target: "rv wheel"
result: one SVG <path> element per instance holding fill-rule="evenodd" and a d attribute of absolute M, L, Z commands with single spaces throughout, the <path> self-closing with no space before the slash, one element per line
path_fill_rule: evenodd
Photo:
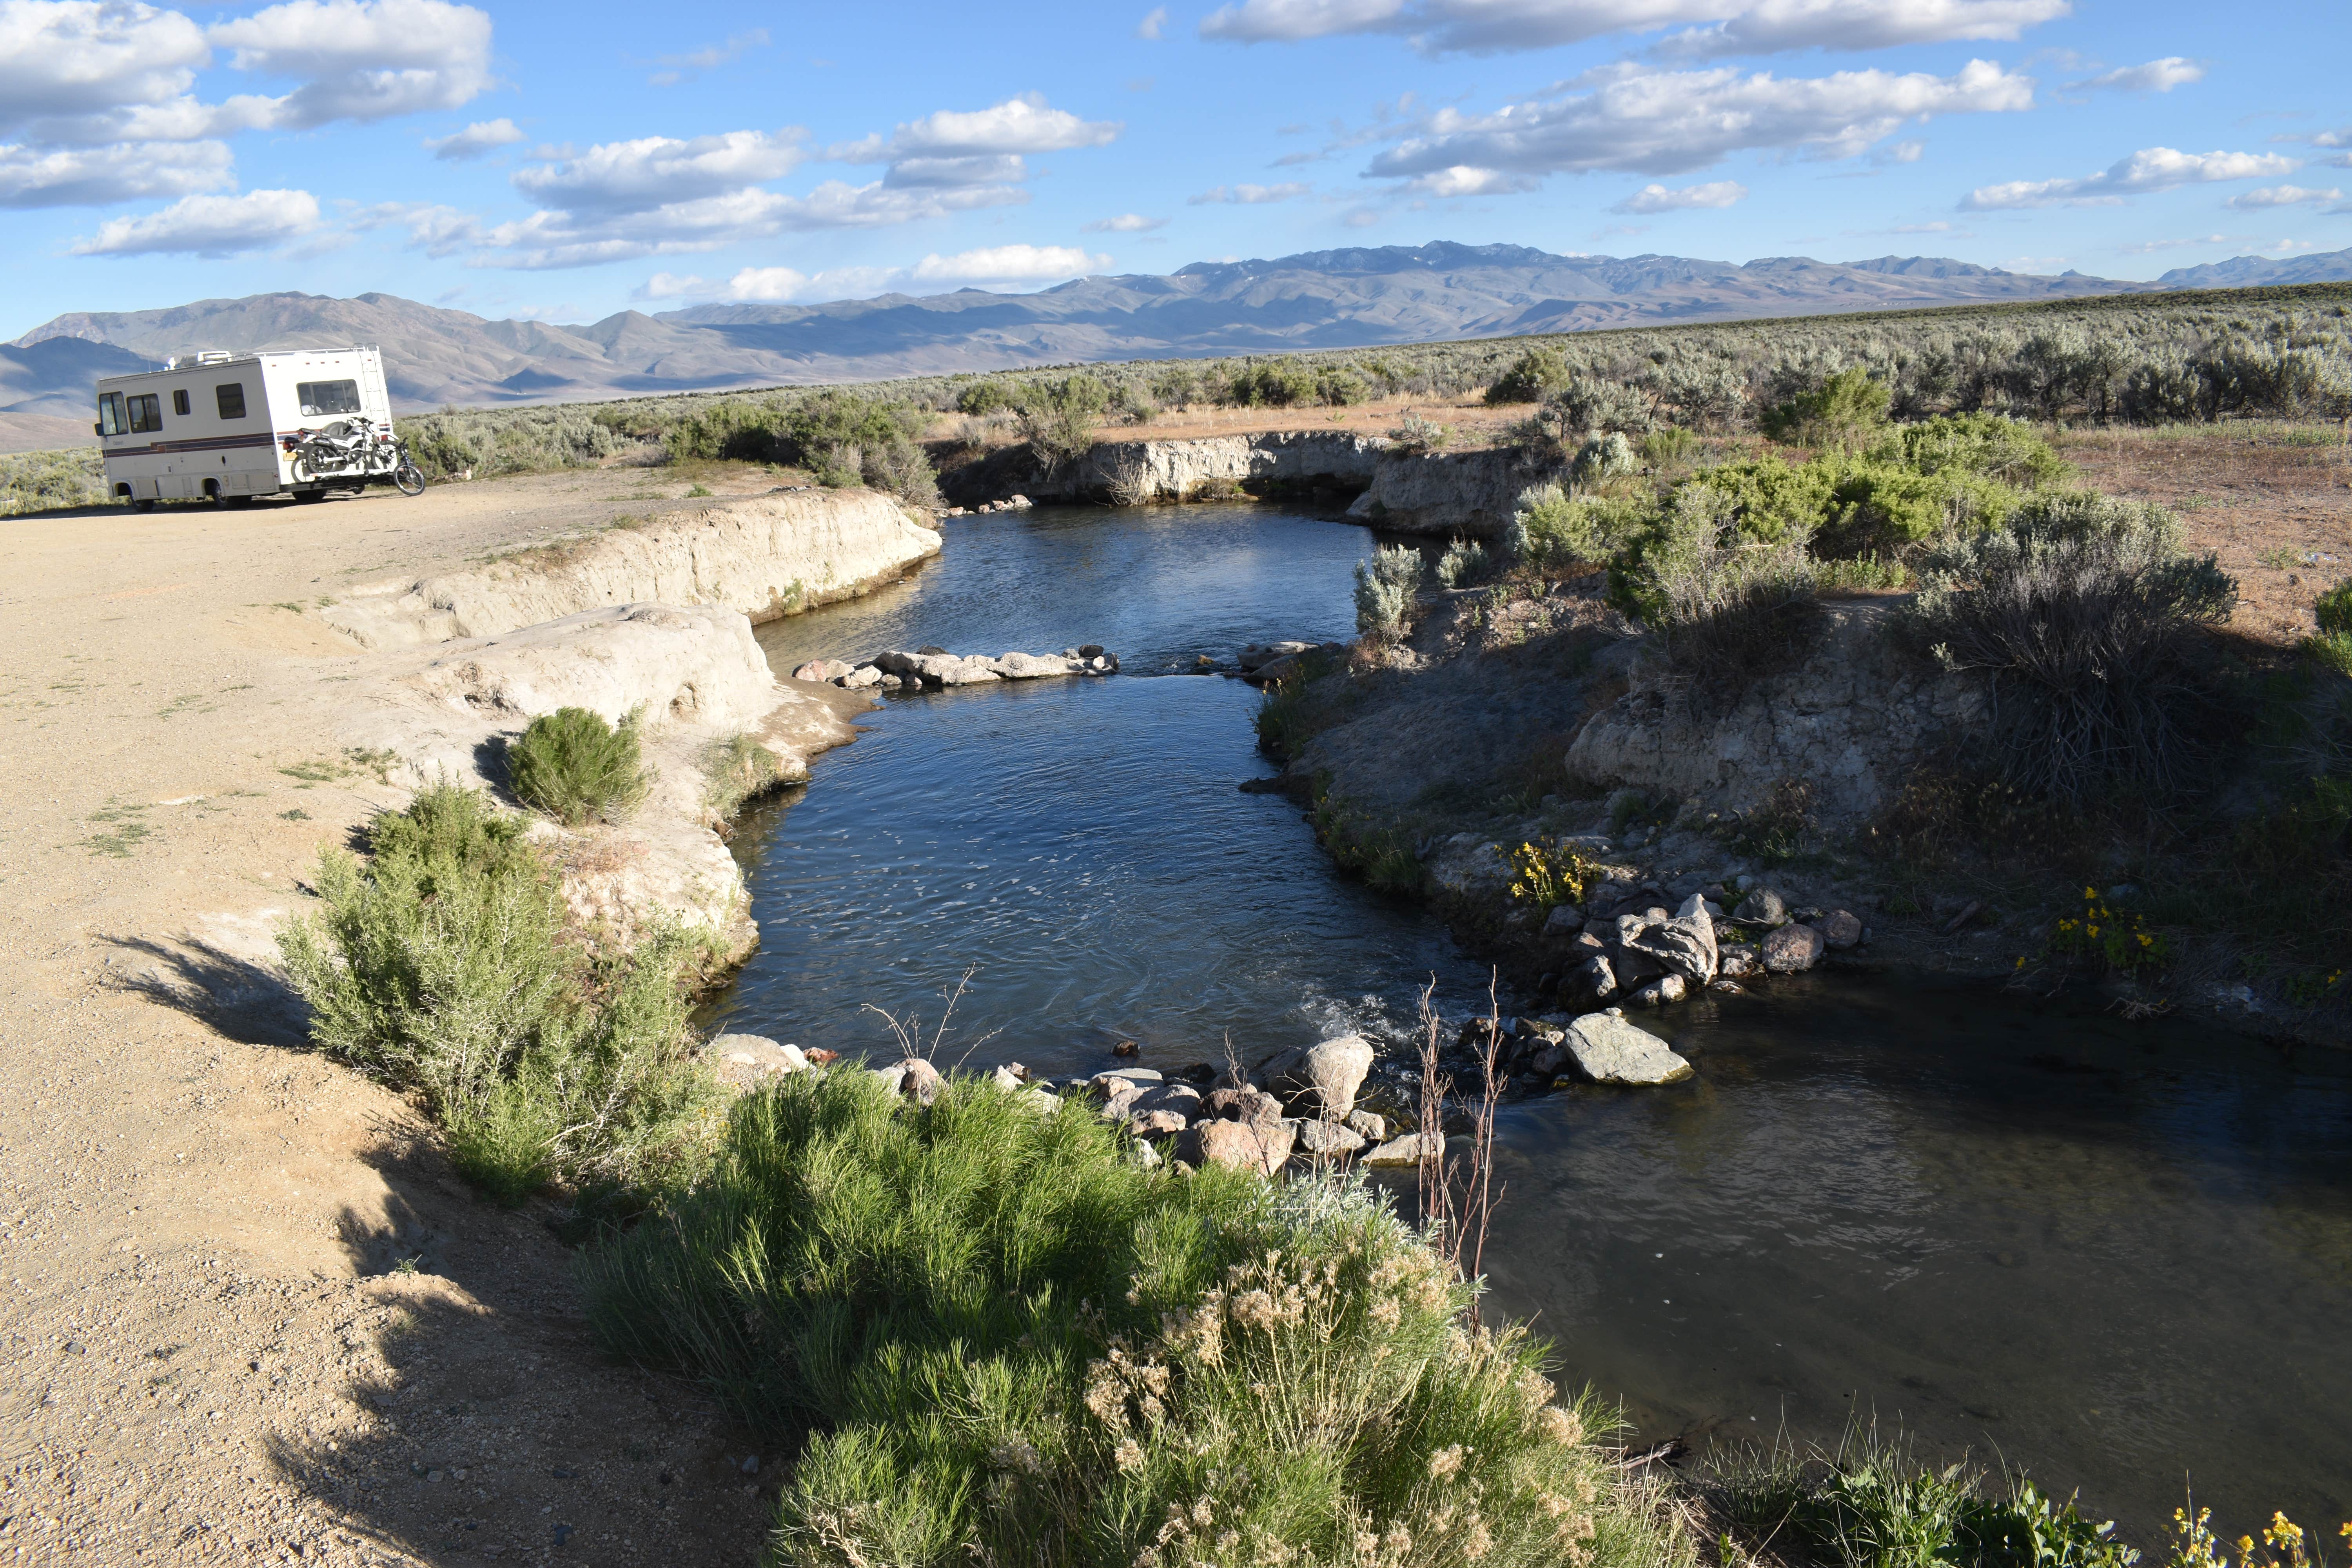
<path fill-rule="evenodd" d="M 299 503 L 315 503 L 324 500 L 324 491 L 318 489 L 296 492 L 295 499 Z"/>
<path fill-rule="evenodd" d="M 142 513 L 152 513 L 156 509 L 156 501 L 150 500 L 138 500 L 131 503 L 133 510 Z"/>

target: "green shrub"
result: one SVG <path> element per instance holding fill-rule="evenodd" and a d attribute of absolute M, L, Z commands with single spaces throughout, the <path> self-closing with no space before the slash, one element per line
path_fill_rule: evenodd
<path fill-rule="evenodd" d="M 967 416 L 982 417 L 993 412 L 1013 409 L 1015 400 L 1011 384 L 1002 377 L 989 376 L 971 382 L 958 392 L 955 402 L 957 411 Z"/>
<path fill-rule="evenodd" d="M 1051 471 L 1086 453 L 1094 444 L 1096 428 L 1108 404 L 1103 384 L 1091 375 L 1075 374 L 1055 379 L 1038 378 L 1022 384 L 1016 405 L 1022 435 L 1041 462 Z"/>
<path fill-rule="evenodd" d="M 1785 668 L 1803 657 L 1818 614 L 1817 569 L 1798 537 L 1761 545 L 1746 539 L 1731 498 L 1706 486 L 1685 485 L 1674 491 L 1647 531 L 1624 551 L 1612 574 L 1612 593 L 1618 605 L 1658 631 L 1673 665 L 1701 679 L 1709 700 L 1734 701 L 1750 679 Z"/>
<path fill-rule="evenodd" d="M 1359 632 L 1389 638 L 1401 635 L 1421 576 L 1423 563 L 1418 551 L 1407 546 L 1379 546 L 1371 563 L 1359 562 L 1355 570 L 1355 599 Z"/>
<path fill-rule="evenodd" d="M 2070 1501 L 2058 1505 L 2021 1473 L 2009 1477 L 2007 1496 L 1988 1495 L 1981 1474 L 1961 1464 L 1937 1469 L 1916 1465 L 1900 1446 L 1851 1439 L 1837 1454 L 1801 1457 L 1785 1450 L 1722 1466 L 1706 1488 L 1720 1512 L 1732 1522 L 1734 1537 L 1751 1552 L 1769 1550 L 1779 1558 L 1852 1568 L 2131 1568 L 2140 1553 L 2112 1538 L 2112 1523 L 2093 1524 Z"/>
<path fill-rule="evenodd" d="M 1622 1505 L 1585 1436 L 1591 1411 L 1553 1405 L 1541 1348 L 1520 1334 L 1465 1328 L 1468 1287 L 1361 1186 L 1272 1185 L 1257 1175 L 1213 1166 L 1188 1176 L 1142 1169 L 1121 1134 L 1084 1106 L 1046 1107 L 974 1078 L 952 1074 L 929 1109 L 909 1107 L 866 1073 L 798 1074 L 738 1104 L 716 1169 L 667 1213 L 590 1255 L 583 1268 L 592 1326 L 613 1353 L 695 1375 L 754 1428 L 785 1442 L 811 1434 L 782 1495 L 768 1560 L 791 1566 L 1050 1562 L 1074 1568 L 1173 1568 L 1198 1561 L 1355 1562 L 1365 1538 L 1402 1559 L 1515 1568 L 1578 1558 L 1612 1565 L 1674 1555 L 1643 1518 Z"/>
<path fill-rule="evenodd" d="M 1643 391 L 1619 381 L 1584 374 L 1572 374 L 1563 386 L 1546 396 L 1545 405 L 1565 429 L 1590 433 L 1623 432 L 1639 435 L 1653 429 L 1657 423 L 1655 405 Z"/>
<path fill-rule="evenodd" d="M 1468 586 L 1486 574 L 1489 568 L 1488 553 L 1483 545 L 1456 538 L 1451 542 L 1434 569 L 1439 581 L 1449 589 Z"/>
<path fill-rule="evenodd" d="M 1846 449 L 1862 444 L 1887 425 L 1892 393 L 1858 365 L 1833 374 L 1814 389 L 1767 408 L 1760 416 L 1761 428 L 1768 438 L 1793 445 Z"/>
<path fill-rule="evenodd" d="M 2315 605 L 2315 619 L 2319 631 L 2327 637 L 2352 634 L 2352 578 L 2346 578 L 2320 595 Z"/>
<path fill-rule="evenodd" d="M 1564 355 L 1556 348 L 1540 344 L 1526 351 L 1487 388 L 1484 400 L 1489 405 L 1539 403 L 1548 394 L 1569 381 L 1570 370 Z"/>
<path fill-rule="evenodd" d="M 1523 489 L 1499 542 L 1499 552 L 1507 561 L 1539 567 L 1563 567 L 1581 563 L 1606 563 L 1649 521 L 1654 507 L 1640 498 L 1572 497 L 1559 483 L 1548 483 Z"/>
<path fill-rule="evenodd" d="M 1949 669 L 1978 672 L 1991 683 L 2002 725 L 1997 743 L 2005 777 L 2032 793 L 2076 805 L 2117 784 L 2166 790 L 2179 783 L 2188 757 L 2183 719 L 2204 688 L 2204 664 L 2189 634 L 2227 618 L 2236 601 L 2236 585 L 2211 556 L 2184 557 L 2177 521 L 2160 509 L 2086 493 L 2032 498 L 1993 531 L 1950 540 L 1925 560 L 1912 616 L 1920 638 Z"/>
<path fill-rule="evenodd" d="M 615 727 L 590 709 L 563 708 L 532 720 L 521 735 L 507 742 L 506 754 L 510 785 L 517 799 L 572 826 L 591 821 L 619 822 L 641 805 L 655 775 L 643 762 L 635 711 Z"/>
<path fill-rule="evenodd" d="M 658 930 L 627 956 L 597 955 L 564 940 L 564 911 L 554 870 L 523 835 L 520 819 L 494 811 L 480 794 L 446 784 L 420 793 L 406 811 L 375 819 L 366 864 L 338 849 L 322 854 L 317 883 L 324 911 L 289 925 L 279 941 L 289 974 L 311 1011 L 310 1036 L 321 1050 L 396 1089 L 416 1091 L 446 1131 L 459 1172 L 509 1203 L 551 1182 L 656 1194 L 692 1178 L 715 1131 L 716 1085 L 692 1060 L 683 974 L 694 945 L 675 931 Z"/>

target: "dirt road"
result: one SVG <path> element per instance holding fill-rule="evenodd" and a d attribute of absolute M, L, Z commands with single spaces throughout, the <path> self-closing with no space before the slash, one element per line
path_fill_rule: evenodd
<path fill-rule="evenodd" d="M 677 500 L 686 481 L 615 469 L 241 510 L 105 511 L 0 521 L 0 1284 L 7 1372 L 0 1380 L 0 1559 L 43 1563 L 578 1561 L 748 1563 L 768 1516 L 776 1467 L 746 1473 L 751 1443 L 683 1385 L 603 1363 L 584 1335 L 563 1249 L 531 1211 L 508 1215 L 473 1199 L 420 1139 L 423 1125 L 401 1100 L 309 1054 L 280 994 L 255 965 L 322 846 L 341 841 L 396 793 L 333 745 L 324 717 L 363 657 L 317 617 L 318 602 L 373 581 L 423 573 Z"/>

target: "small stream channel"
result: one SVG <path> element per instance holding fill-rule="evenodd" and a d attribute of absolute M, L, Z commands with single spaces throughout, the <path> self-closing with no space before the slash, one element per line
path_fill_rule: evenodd
<path fill-rule="evenodd" d="M 1498 1305 L 1559 1342 L 1568 1375 L 1619 1401 L 1643 1437 L 1833 1441 L 1851 1418 L 1911 1432 L 1922 1454 L 2015 1463 L 2153 1545 L 2188 1479 L 2235 1534 L 2281 1507 L 2309 1527 L 2352 1518 L 2352 1059 L 2162 1021 L 2126 1024 L 2084 1002 L 2029 1003 L 1948 982 L 1818 975 L 1645 1018 L 1698 1065 L 1696 1083 L 1654 1091 L 1572 1090 L 1507 1107 L 1500 1135 L 1507 1194 L 1485 1258 Z M 1104 643 L 1129 673 L 891 699 L 851 745 L 817 758 L 811 784 L 748 817 L 737 837 L 763 943 L 713 1009 L 728 1027 L 863 1055 L 891 1043 L 875 1005 L 936 1024 L 944 994 L 972 971 L 939 1059 L 1020 1060 L 1056 1077 L 1100 1068 L 1122 1038 L 1159 1068 L 1263 1055 L 1347 1027 L 1403 1042 L 1418 988 L 1433 977 L 1446 1018 L 1484 1011 L 1487 972 L 1420 910 L 1336 876 L 1290 801 L 1234 787 L 1270 770 L 1253 746 L 1254 692 L 1223 678 L 1139 679 L 1273 637 L 1339 637 L 1351 632 L 1350 567 L 1372 547 L 1368 531 L 1328 519 L 1247 506 L 1127 511 L 1066 508 L 952 524 L 946 554 L 896 587 L 760 629 L 773 666 L 934 643 L 962 654 Z"/>

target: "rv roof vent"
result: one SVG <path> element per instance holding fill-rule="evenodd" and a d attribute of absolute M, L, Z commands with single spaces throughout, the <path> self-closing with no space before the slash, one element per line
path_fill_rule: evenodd
<path fill-rule="evenodd" d="M 207 350 L 199 352 L 196 357 L 196 363 L 203 365 L 227 363 L 235 357 L 233 353 L 227 351 Z"/>

